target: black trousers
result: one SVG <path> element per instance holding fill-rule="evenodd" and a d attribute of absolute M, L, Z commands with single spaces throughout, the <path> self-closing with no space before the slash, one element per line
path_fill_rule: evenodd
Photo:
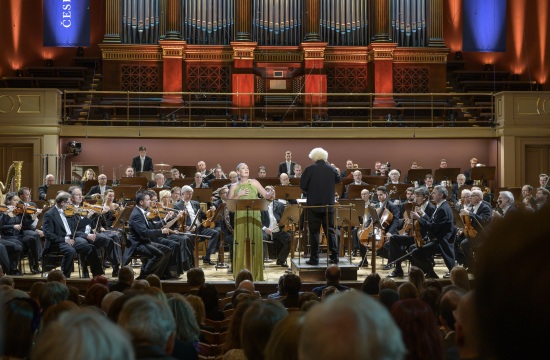
<path fill-rule="evenodd" d="M 330 259 L 338 259 L 338 247 L 336 241 L 333 212 L 328 212 L 328 217 L 326 212 L 313 211 L 316 209 L 308 209 L 307 215 L 307 219 L 309 236 L 309 240 L 311 252 L 310 257 L 310 261 L 319 263 L 319 244 L 320 240 L 319 238 L 321 226 L 322 226 L 327 237 L 328 248 L 330 252 Z"/>

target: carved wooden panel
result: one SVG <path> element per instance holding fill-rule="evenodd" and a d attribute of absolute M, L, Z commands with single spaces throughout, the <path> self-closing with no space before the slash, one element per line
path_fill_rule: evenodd
<path fill-rule="evenodd" d="M 352 93 L 356 94 L 361 93 L 365 93 L 368 91 L 367 74 L 367 67 L 329 67 L 326 69 L 327 79 L 327 85 L 328 93 Z M 341 96 L 333 97 L 329 96 L 329 101 L 350 102 L 359 102 L 366 101 L 366 96 L 353 96 L 345 97 Z"/>
<path fill-rule="evenodd" d="M 197 65 L 191 65 L 187 67 L 187 86 L 186 91 L 193 92 L 204 92 L 229 93 L 231 92 L 230 81 L 230 69 L 228 66 L 214 65 L 205 66 Z M 227 100 L 230 98 L 225 95 L 208 95 L 209 100 Z"/>
<path fill-rule="evenodd" d="M 411 67 L 394 67 L 394 93 L 426 93 L 430 92 L 430 87 L 429 68 Z"/>
<path fill-rule="evenodd" d="M 121 91 L 152 92 L 160 91 L 159 68 L 155 66 L 125 65 L 121 65 Z"/>

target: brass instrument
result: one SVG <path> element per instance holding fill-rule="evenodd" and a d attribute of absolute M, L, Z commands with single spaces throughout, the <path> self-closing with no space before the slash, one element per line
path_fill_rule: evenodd
<path fill-rule="evenodd" d="M 15 191 L 21 187 L 21 179 L 22 167 L 23 161 L 13 161 L 8 170 L 5 184 L 0 181 L 0 202 L 4 204 L 4 193 L 9 191 L 10 188 L 15 189 Z M 13 188 L 12 187 L 12 181 L 15 180 L 13 184 Z"/>

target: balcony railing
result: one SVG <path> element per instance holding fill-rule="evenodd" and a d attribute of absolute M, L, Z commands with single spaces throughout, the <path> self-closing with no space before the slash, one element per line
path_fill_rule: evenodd
<path fill-rule="evenodd" d="M 472 93 L 434 93 L 412 94 L 394 93 L 390 94 L 356 93 L 225 93 L 188 92 L 180 93 L 103 91 L 67 91 L 63 95 L 64 125 L 81 124 L 104 126 L 135 126 L 220 127 L 405 127 L 433 127 L 450 126 L 463 127 L 482 126 L 486 127 L 494 125 L 494 94 L 486 92 Z M 234 106 L 243 103 L 251 106 Z"/>

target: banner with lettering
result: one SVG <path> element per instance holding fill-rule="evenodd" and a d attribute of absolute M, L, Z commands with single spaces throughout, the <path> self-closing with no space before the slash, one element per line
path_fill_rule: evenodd
<path fill-rule="evenodd" d="M 43 43 L 45 47 L 76 47 L 81 46 L 85 47 L 90 45 L 90 0 L 43 0 Z"/>
<path fill-rule="evenodd" d="M 506 52 L 506 0 L 463 0 L 462 4 L 463 18 L 463 51 L 488 52 Z"/>

